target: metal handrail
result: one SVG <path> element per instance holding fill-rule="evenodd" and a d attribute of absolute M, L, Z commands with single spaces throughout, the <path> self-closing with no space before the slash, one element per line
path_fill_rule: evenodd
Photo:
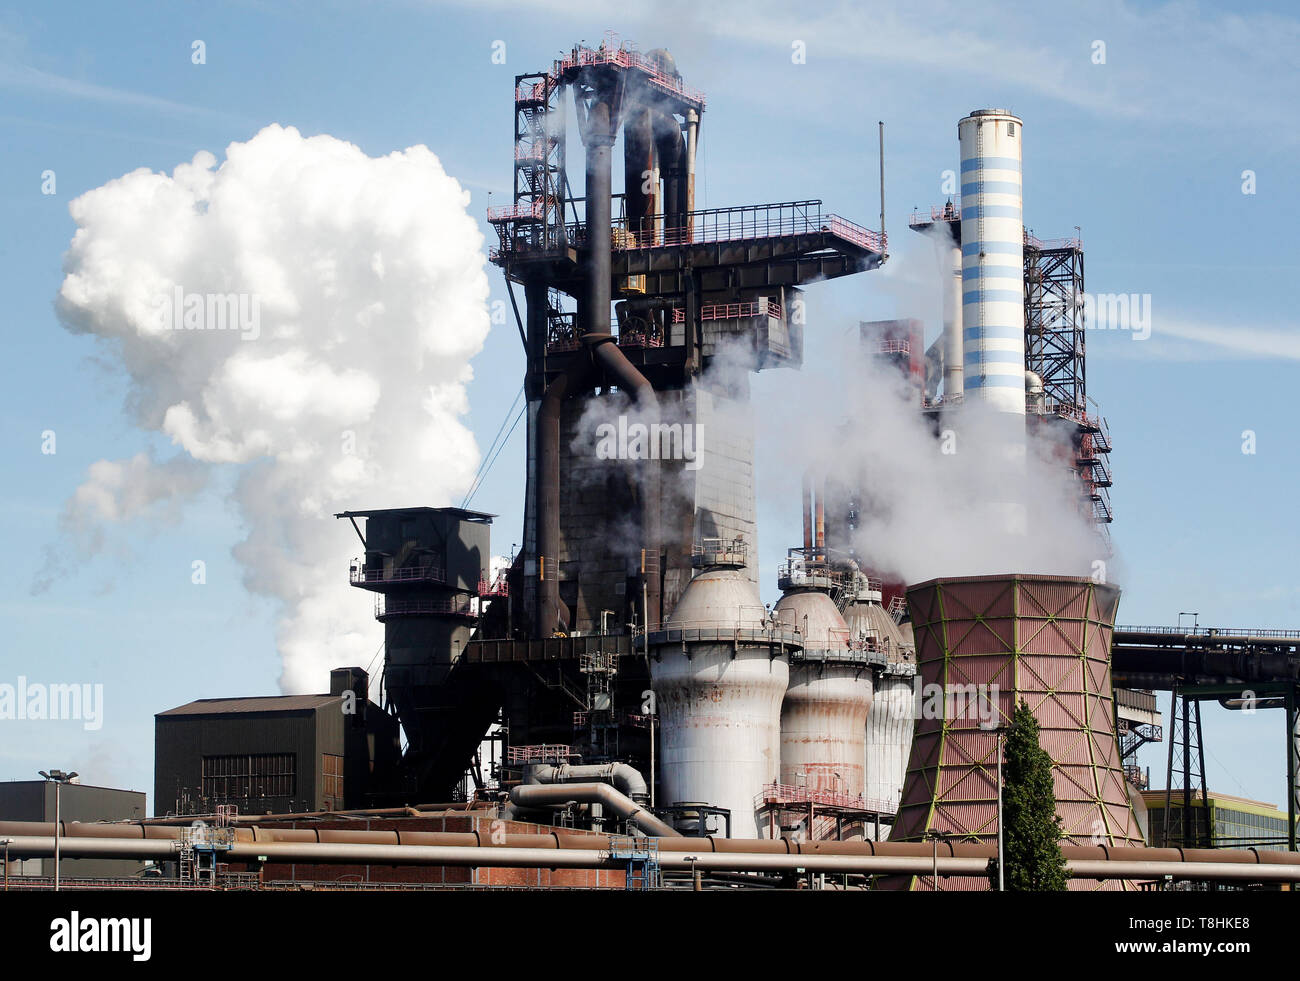
<path fill-rule="evenodd" d="M 470 598 L 456 599 L 391 599 L 379 594 L 375 600 L 375 618 L 380 619 L 393 616 L 445 615 L 475 618 L 479 615 L 474 609 Z"/>
<path fill-rule="evenodd" d="M 780 304 L 764 297 L 754 301 L 717 304 L 707 304 L 700 307 L 699 316 L 701 321 L 728 319 L 738 319 L 763 316 L 783 318 L 783 312 Z M 685 308 L 673 308 L 673 323 L 681 323 L 685 321 Z"/>
<path fill-rule="evenodd" d="M 1254 637 L 1278 639 L 1300 638 L 1300 630 L 1247 628 L 1221 628 L 1217 627 L 1187 628 L 1156 626 L 1117 625 L 1113 628 L 1115 632 L 1148 633 L 1175 636 L 1193 636 L 1210 638 L 1229 637 Z"/>
<path fill-rule="evenodd" d="M 507 747 L 507 764 L 520 764 L 546 762 L 553 760 L 565 760 L 578 755 L 569 744 L 532 744 L 528 745 L 512 746 Z"/>
<path fill-rule="evenodd" d="M 799 803 L 848 808 L 856 810 L 879 813 L 895 813 L 896 805 L 889 801 L 867 798 L 857 795 L 826 791 L 816 791 L 795 785 L 776 783 L 772 783 L 765 785 L 756 799 L 756 803 L 795 804 Z"/>
<path fill-rule="evenodd" d="M 690 244 L 751 240 L 789 235 L 824 233 L 833 234 L 880 254 L 884 253 L 887 241 L 881 233 L 865 228 L 834 214 L 822 215 L 820 200 L 813 200 L 693 211 L 677 217 L 685 224 L 675 227 L 661 227 L 662 219 L 620 218 L 613 223 L 613 247 L 618 250 L 630 250 Z M 585 224 L 573 223 L 566 227 L 570 242 L 579 243 L 585 239 Z"/>
<path fill-rule="evenodd" d="M 686 85 L 680 79 L 669 75 L 639 52 L 623 47 L 594 50 L 586 47 L 579 47 L 571 54 L 555 63 L 553 74 L 558 76 L 574 68 L 608 64 L 642 72 L 652 84 L 701 108 L 705 106 L 705 93 Z"/>
<path fill-rule="evenodd" d="M 920 209 L 914 209 L 909 221 L 909 225 L 929 224 L 938 221 L 960 221 L 960 202 L 955 200 L 951 207 L 947 205 L 941 206 L 930 206 L 929 215 L 927 219 Z"/>
<path fill-rule="evenodd" d="M 358 559 L 353 562 L 349 577 L 352 584 L 411 581 L 424 581 L 445 582 L 445 568 L 431 563 L 418 566 L 401 567 L 389 570 L 365 568 Z"/>
<path fill-rule="evenodd" d="M 1026 229 L 1023 236 L 1023 243 L 1041 251 L 1046 250 L 1069 249 L 1082 249 L 1081 238 L 1077 237 L 1045 240 L 1037 237 Z"/>
<path fill-rule="evenodd" d="M 541 200 L 536 202 L 491 208 L 487 209 L 487 221 L 492 223 L 529 218 L 540 220 L 544 219 L 544 204 Z"/>

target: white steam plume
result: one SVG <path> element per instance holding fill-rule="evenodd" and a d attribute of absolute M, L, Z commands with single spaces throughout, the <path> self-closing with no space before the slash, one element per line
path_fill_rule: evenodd
<path fill-rule="evenodd" d="M 283 663 L 281 687 L 286 692 L 321 690 L 329 668 L 370 656 L 377 636 L 368 597 L 345 585 L 352 529 L 331 516 L 340 510 L 448 504 L 469 485 L 480 459 L 473 436 L 462 423 L 471 363 L 489 329 L 482 235 L 466 210 L 470 197 L 423 145 L 372 159 L 347 142 L 272 125 L 247 142 L 230 144 L 223 164 L 205 150 L 169 175 L 140 169 L 80 196 L 70 205 L 77 227 L 56 307 L 67 329 L 103 338 L 131 384 L 128 409 L 142 428 L 165 433 L 182 452 L 167 468 L 236 466 L 235 498 L 249 532 L 234 549 L 248 590 L 282 601 L 277 640 Z M 161 472 L 136 458 L 122 473 L 126 483 L 155 481 Z M 100 508 L 93 515 L 105 522 L 131 516 L 122 509 Z M 74 500 L 94 495 L 95 469 Z M 190 476 L 173 495 L 198 488 Z M 100 461 L 100 474 L 122 465 Z"/>
<path fill-rule="evenodd" d="M 1018 478 L 998 448 L 1003 435 L 999 421 L 973 404 L 945 417 L 943 427 L 954 430 L 952 439 L 942 440 L 919 409 L 919 394 L 898 372 L 873 358 L 858 342 L 857 311 L 838 309 L 815 289 L 808 292 L 809 311 L 804 364 L 800 372 L 764 372 L 755 384 L 755 405 L 758 412 L 762 494 L 786 502 L 781 514 L 797 518 L 801 474 L 807 469 L 864 491 L 869 506 L 861 506 L 855 549 L 877 571 L 911 584 L 935 577 L 1017 572 L 1089 576 L 1098 571 L 1094 561 L 1110 562 L 1109 551 L 1081 506 L 1082 485 L 1072 469 L 1073 451 L 1046 437 L 1027 439 L 1027 458 Z M 893 256 L 889 265 L 864 286 L 893 295 L 897 316 L 937 320 L 944 272 L 923 238 Z M 1010 534 L 1003 523 L 990 519 L 994 507 L 1011 503 L 1023 505 L 1027 534 Z M 791 545 L 799 540 L 793 520 L 786 535 Z"/>

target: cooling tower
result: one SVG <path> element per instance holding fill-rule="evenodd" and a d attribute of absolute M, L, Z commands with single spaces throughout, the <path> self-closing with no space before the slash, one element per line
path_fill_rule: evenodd
<path fill-rule="evenodd" d="M 929 830 L 993 842 L 997 835 L 997 735 L 980 727 L 981 721 L 1008 723 L 1018 701 L 1025 699 L 1039 723 L 1041 745 L 1051 757 L 1057 808 L 1067 843 L 1141 846 L 1143 841 L 1129 802 L 1115 735 L 1109 650 L 1120 589 L 1081 578 L 1033 575 L 1005 575 L 932 580 L 909 588 L 908 598 L 915 634 L 922 700 L 901 803 L 891 840 L 921 840 Z M 945 888 L 984 888 L 986 879 L 949 880 Z M 1076 888 L 1096 888 L 1098 884 L 1077 880 Z M 917 878 L 917 888 L 929 888 L 928 879 Z M 1104 888 L 1122 888 L 1124 884 L 1111 880 Z"/>
<path fill-rule="evenodd" d="M 961 182 L 962 312 L 964 362 L 963 389 L 965 401 L 980 400 L 997 411 L 1021 415 L 1025 413 L 1023 224 L 1021 178 L 1022 122 L 1004 110 L 977 110 L 959 122 Z"/>
<path fill-rule="evenodd" d="M 709 568 L 690 581 L 664 628 L 649 635 L 651 680 L 656 699 L 660 732 L 660 798 L 663 803 L 703 802 L 730 810 L 732 838 L 761 837 L 754 803 L 765 785 L 776 782 L 779 773 L 781 704 L 790 680 L 789 653 L 798 646 L 794 633 L 768 621 L 755 584 L 739 566 Z"/>
<path fill-rule="evenodd" d="M 862 796 L 864 787 L 865 727 L 873 695 L 872 666 L 868 650 L 850 645 L 848 628 L 834 603 L 824 591 L 810 588 L 794 588 L 784 594 L 773 613 L 785 625 L 803 632 L 803 650 L 794 654 L 780 719 L 781 761 L 780 782 L 812 791 Z"/>

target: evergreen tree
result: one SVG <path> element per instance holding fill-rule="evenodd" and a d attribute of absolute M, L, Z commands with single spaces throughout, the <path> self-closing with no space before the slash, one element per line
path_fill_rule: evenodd
<path fill-rule="evenodd" d="M 1005 886 L 1008 891 L 1061 891 L 1067 888 L 1069 874 L 1060 846 L 1063 825 L 1057 814 L 1050 756 L 1040 747 L 1038 723 L 1023 698 L 1017 707 L 1003 740 L 1005 751 L 1003 796 L 1004 804 L 1004 822 Z M 996 859 L 989 867 L 990 887 L 997 887 Z"/>

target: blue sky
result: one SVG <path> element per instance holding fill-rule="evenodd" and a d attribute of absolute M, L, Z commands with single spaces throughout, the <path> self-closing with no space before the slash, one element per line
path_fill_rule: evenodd
<path fill-rule="evenodd" d="M 139 167 L 169 172 L 204 148 L 218 154 L 274 122 L 351 141 L 372 157 L 424 143 L 472 194 L 471 215 L 509 200 L 513 75 L 545 67 L 564 48 L 613 28 L 644 48 L 668 46 L 691 84 L 707 91 L 698 190 L 699 207 L 814 198 L 862 225 L 877 226 L 876 120 L 886 121 L 888 226 L 897 254 L 916 249 L 905 226 L 912 207 L 939 203 L 942 171 L 957 167 L 956 121 L 975 107 L 1006 106 L 1025 119 L 1025 221 L 1043 238 L 1083 228 L 1089 291 L 1150 294 L 1153 334 L 1140 343 L 1123 331 L 1089 334 L 1088 390 L 1111 425 L 1122 623 L 1174 624 L 1180 611 L 1196 611 L 1203 625 L 1300 627 L 1294 487 L 1300 472 L 1293 394 L 1300 339 L 1291 292 L 1300 261 L 1295 231 L 1300 27 L 1287 4 L 1004 4 L 972 21 L 969 4 L 769 4 L 631 4 L 613 22 L 597 3 L 248 3 L 0 5 L 0 130 L 0 218 L 5 317 L 2 518 L 11 561 L 5 564 L 0 678 L 104 683 L 105 725 L 91 734 L 76 723 L 0 722 L 0 779 L 26 779 L 50 765 L 81 770 L 88 782 L 151 789 L 153 713 L 201 696 L 274 693 L 279 672 L 273 603 L 247 593 L 230 550 L 245 534 L 224 477 L 175 513 L 124 523 L 107 531 L 104 547 L 34 597 L 30 591 L 67 500 L 96 460 L 172 450 L 166 438 L 139 430 L 123 409 L 128 387 L 92 339 L 63 330 L 52 310 L 74 225 L 67 208 L 73 197 Z M 1207 764 L 1214 789 L 1284 804 L 1283 720 L 1274 712 L 1244 719 L 1207 706 Z M 933 314 L 889 270 L 813 287 L 821 323 L 809 325 L 810 361 L 856 320 Z M 467 421 L 485 450 L 518 388 L 523 362 L 512 323 L 494 328 L 473 364 Z M 493 530 L 497 552 L 519 541 L 522 443 L 518 430 L 472 503 L 500 516 Z M 798 522 L 797 504 L 759 489 L 763 568 L 772 569 Z M 337 529 L 340 594 L 355 541 L 343 524 Z M 755 382 L 759 402 L 780 397 L 783 379 L 771 374 Z M 188 571 L 196 554 L 208 561 L 207 585 L 196 589 Z M 378 624 L 355 662 L 368 665 L 382 638 Z M 57 454 L 40 453 L 43 431 L 57 432 Z M 777 465 L 760 434 L 760 473 Z M 191 64 L 193 40 L 205 41 L 206 65 Z M 505 297 L 500 274 L 489 271 L 493 300 Z M 41 193 L 44 171 L 56 172 L 56 194 Z M 791 63 L 793 42 L 806 42 L 806 63 Z M 1257 452 L 1242 453 L 1243 431 L 1255 432 Z M 1242 194 L 1245 170 L 1255 172 L 1256 194 Z M 1163 746 L 1142 757 L 1162 772 Z M 505 41 L 506 64 L 491 60 L 496 40 Z M 1096 40 L 1105 41 L 1106 63 L 1093 63 Z"/>

